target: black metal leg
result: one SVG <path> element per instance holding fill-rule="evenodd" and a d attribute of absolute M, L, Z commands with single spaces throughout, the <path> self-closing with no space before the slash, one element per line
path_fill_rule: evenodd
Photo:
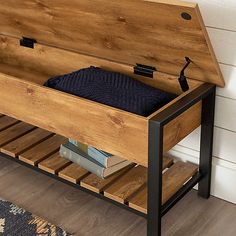
<path fill-rule="evenodd" d="M 215 101 L 215 93 L 216 89 L 217 88 L 213 87 L 211 92 L 207 97 L 203 99 L 202 104 L 202 121 L 201 132 L 200 153 L 200 159 L 199 170 L 203 177 L 199 183 L 199 186 L 198 195 L 204 198 L 209 198 L 210 196 L 211 182 L 211 178 L 212 156 L 213 141 L 214 123 Z"/>
<path fill-rule="evenodd" d="M 161 228 L 162 206 L 162 176 L 163 154 L 163 127 L 160 123 L 156 121 L 150 120 L 149 123 L 149 141 L 148 171 L 148 191 L 147 222 L 147 236 L 161 236 Z"/>
<path fill-rule="evenodd" d="M 204 84 L 195 90 L 190 94 L 181 99 L 167 109 L 158 114 L 149 121 L 149 142 L 148 171 L 148 190 L 147 223 L 148 225 L 147 230 L 148 236 L 161 236 L 161 217 L 180 199 L 194 186 L 199 182 L 199 196 L 206 198 L 210 197 L 211 175 L 212 153 L 213 140 L 214 122 L 215 98 L 216 85 Z M 199 170 L 198 174 L 192 178 L 189 183 L 162 207 L 162 175 L 163 153 L 163 127 L 172 120 L 181 114 L 199 101 L 202 101 L 202 122 L 201 145 Z"/>

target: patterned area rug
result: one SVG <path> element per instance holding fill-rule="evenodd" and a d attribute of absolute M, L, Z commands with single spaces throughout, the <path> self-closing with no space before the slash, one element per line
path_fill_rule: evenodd
<path fill-rule="evenodd" d="M 67 236 L 71 235 L 66 232 L 60 228 L 38 217 L 33 215 L 29 212 L 26 211 L 7 201 L 0 199 L 0 235 L 3 236 Z"/>

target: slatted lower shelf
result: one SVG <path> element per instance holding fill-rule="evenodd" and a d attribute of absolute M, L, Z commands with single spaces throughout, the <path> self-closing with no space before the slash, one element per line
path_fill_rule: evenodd
<path fill-rule="evenodd" d="M 147 168 L 140 166 L 131 165 L 119 172 L 104 180 L 89 172 L 81 167 L 66 160 L 60 157 L 58 152 L 61 144 L 67 141 L 67 139 L 59 135 L 57 135 L 6 116 L 0 115 L 0 148 L 1 152 L 28 164 L 34 166 L 58 177 L 78 185 L 89 190 L 118 202 L 129 206 L 129 207 L 146 214 L 147 212 Z M 172 158 L 164 157 L 163 162 L 163 205 L 177 192 L 184 186 L 186 182 L 192 178 L 198 171 L 198 166 L 190 163 L 178 162 L 174 163 Z"/>

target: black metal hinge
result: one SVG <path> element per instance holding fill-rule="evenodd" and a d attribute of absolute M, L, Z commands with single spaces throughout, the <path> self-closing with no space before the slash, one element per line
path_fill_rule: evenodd
<path fill-rule="evenodd" d="M 155 71 L 156 71 L 158 70 L 154 67 L 140 64 L 137 64 L 134 68 L 134 74 L 135 74 L 151 78 L 153 78 L 153 75 Z"/>
<path fill-rule="evenodd" d="M 33 49 L 34 48 L 34 44 L 38 42 L 36 40 L 31 38 L 23 37 L 24 38 L 20 39 L 20 46 L 31 48 Z"/>

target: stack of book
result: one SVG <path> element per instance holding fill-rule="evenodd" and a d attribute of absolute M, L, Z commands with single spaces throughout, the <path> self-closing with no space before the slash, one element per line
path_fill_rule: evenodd
<path fill-rule="evenodd" d="M 101 178 L 106 178 L 115 173 L 121 170 L 127 166 L 131 164 L 131 162 L 119 157 L 97 149 L 91 146 L 88 146 L 81 143 L 72 139 L 68 139 L 70 140 L 65 144 L 61 145 L 60 150 L 60 156 L 69 160 L 79 165 L 90 172 L 95 174 Z"/>

